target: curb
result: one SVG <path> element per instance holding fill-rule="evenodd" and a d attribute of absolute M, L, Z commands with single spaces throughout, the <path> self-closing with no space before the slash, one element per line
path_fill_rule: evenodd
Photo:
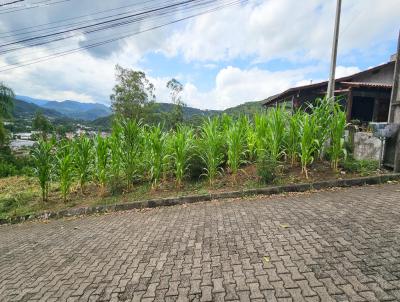
<path fill-rule="evenodd" d="M 186 196 L 147 200 L 135 202 L 119 204 L 77 208 L 73 209 L 68 209 L 56 212 L 46 212 L 15 217 L 8 219 L 0 219 L 0 225 L 5 224 L 14 224 L 37 219 L 42 220 L 87 215 L 101 213 L 105 213 L 130 210 L 134 209 L 153 208 L 157 207 L 178 205 L 192 203 L 221 199 L 247 197 L 257 195 L 270 195 L 288 192 L 303 192 L 311 190 L 317 190 L 336 187 L 348 187 L 368 185 L 387 183 L 387 181 L 400 180 L 400 173 L 395 173 L 383 175 L 346 179 L 322 181 L 311 183 L 304 183 L 265 187 L 266 188 L 247 189 L 245 190 L 197 195 L 190 195 Z"/>

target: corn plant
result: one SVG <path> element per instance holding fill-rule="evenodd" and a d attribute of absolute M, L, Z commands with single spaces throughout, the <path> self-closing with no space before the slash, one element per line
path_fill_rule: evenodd
<path fill-rule="evenodd" d="M 127 183 L 127 189 L 130 189 L 132 187 L 133 181 L 139 179 L 142 173 L 143 164 L 141 160 L 143 149 L 143 136 L 141 123 L 135 120 L 129 119 L 124 119 L 119 121 L 121 129 L 121 159 Z"/>
<path fill-rule="evenodd" d="M 222 150 L 223 144 L 221 133 L 219 130 L 220 126 L 220 121 L 218 117 L 207 119 L 202 125 L 200 129 L 200 142 L 199 155 L 205 167 L 203 168 L 205 177 L 206 176 L 209 181 L 209 184 L 212 185 L 215 179 L 220 172 L 220 166 L 222 165 L 224 158 L 224 154 Z"/>
<path fill-rule="evenodd" d="M 288 117 L 286 112 L 283 106 L 279 106 L 269 110 L 267 114 L 267 124 L 266 133 L 264 139 L 266 140 L 265 147 L 271 157 L 276 161 L 280 159 L 285 152 L 286 126 L 287 121 Z"/>
<path fill-rule="evenodd" d="M 301 137 L 300 128 L 303 112 L 299 110 L 294 113 L 289 119 L 288 127 L 287 142 L 286 150 L 287 154 L 292 166 L 294 165 L 298 158 Z"/>
<path fill-rule="evenodd" d="M 257 152 L 257 137 L 256 132 L 252 124 L 249 123 L 246 129 L 246 141 L 248 153 L 248 159 L 250 162 L 254 162 L 256 158 Z"/>
<path fill-rule="evenodd" d="M 346 115 L 344 111 L 340 107 L 337 103 L 334 106 L 333 113 L 329 129 L 330 131 L 330 147 L 329 154 L 330 152 L 331 166 L 336 172 L 338 168 L 338 164 L 341 159 L 347 155 L 346 150 L 344 146 L 344 133 L 346 126 Z"/>
<path fill-rule="evenodd" d="M 50 183 L 52 177 L 53 169 L 53 161 L 52 163 L 53 155 L 53 142 L 40 139 L 35 145 L 31 152 L 31 156 L 34 164 L 34 175 L 38 178 L 42 193 L 42 199 L 44 203 L 48 200 L 48 196 Z"/>
<path fill-rule="evenodd" d="M 246 129 L 244 124 L 239 120 L 237 122 L 232 122 L 230 126 L 226 131 L 225 135 L 227 144 L 227 152 L 228 158 L 227 162 L 228 166 L 234 177 L 237 173 L 241 164 L 245 163 L 246 149 Z"/>
<path fill-rule="evenodd" d="M 91 175 L 92 163 L 92 140 L 87 137 L 85 134 L 75 139 L 74 144 L 74 160 L 75 172 L 77 176 L 79 182 L 81 193 L 84 193 L 84 188 L 86 184 L 90 179 Z"/>
<path fill-rule="evenodd" d="M 109 146 L 110 152 L 108 170 L 108 178 L 112 193 L 114 193 L 119 190 L 122 186 L 121 185 L 123 175 L 122 148 L 121 144 L 122 138 L 122 129 L 120 123 L 115 122 L 113 126 L 112 132 L 109 138 Z"/>
<path fill-rule="evenodd" d="M 95 154 L 95 175 L 98 182 L 100 186 L 101 192 L 103 195 L 107 180 L 108 165 L 109 157 L 109 143 L 107 138 L 103 138 L 99 133 L 94 140 Z"/>
<path fill-rule="evenodd" d="M 317 149 L 320 144 L 316 138 L 316 131 L 319 126 L 315 117 L 315 116 L 307 114 L 303 114 L 302 118 L 300 122 L 300 131 L 301 135 L 300 142 L 300 156 L 302 167 L 302 173 L 305 173 L 306 178 L 308 179 L 308 165 L 312 163 L 314 159 L 314 155 Z"/>
<path fill-rule="evenodd" d="M 74 168 L 73 155 L 72 144 L 67 141 L 63 141 L 59 143 L 56 155 L 57 166 L 59 185 L 60 183 L 60 189 L 64 202 L 66 202 L 72 185 L 74 180 Z"/>
<path fill-rule="evenodd" d="M 157 125 L 149 128 L 148 129 L 146 140 L 147 148 L 147 158 L 150 176 L 152 183 L 153 187 L 157 186 L 158 183 L 163 173 L 167 155 L 166 152 L 167 148 L 166 143 L 166 134 L 162 130 L 161 126 Z"/>
<path fill-rule="evenodd" d="M 317 99 L 314 104 L 309 104 L 309 109 L 316 123 L 319 127 L 314 130 L 315 138 L 318 142 L 318 146 L 315 150 L 315 157 L 320 156 L 321 160 L 325 150 L 325 146 L 329 136 L 331 122 L 334 104 L 334 100 L 332 99 L 322 98 L 324 99 Z"/>
<path fill-rule="evenodd" d="M 180 187 L 188 171 L 191 158 L 193 156 L 194 142 L 193 130 L 189 126 L 179 125 L 176 131 L 172 134 L 170 147 L 173 170 L 176 181 L 177 187 Z"/>
<path fill-rule="evenodd" d="M 267 115 L 264 113 L 258 113 L 254 116 L 255 138 L 255 143 L 256 147 L 257 159 L 262 158 L 265 154 L 267 148 L 266 144 L 267 142 L 266 138 L 268 129 L 268 124 Z"/>

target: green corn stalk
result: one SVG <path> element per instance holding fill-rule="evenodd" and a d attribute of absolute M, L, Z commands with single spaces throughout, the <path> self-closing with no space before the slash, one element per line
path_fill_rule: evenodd
<path fill-rule="evenodd" d="M 256 132 L 252 124 L 249 124 L 246 130 L 246 139 L 248 154 L 248 159 L 250 162 L 254 162 L 256 158 L 257 152 L 257 139 Z"/>
<path fill-rule="evenodd" d="M 148 164 L 150 176 L 152 182 L 152 186 L 156 187 L 163 174 L 164 170 L 164 166 L 166 162 L 167 152 L 167 144 L 166 135 L 163 131 L 159 123 L 157 126 L 149 127 L 146 139 L 148 156 Z"/>
<path fill-rule="evenodd" d="M 131 119 L 123 119 L 119 121 L 121 129 L 121 159 L 123 166 L 123 168 L 127 183 L 127 189 L 130 190 L 134 181 L 140 179 L 142 172 L 143 165 L 142 160 L 142 155 L 144 150 L 143 143 L 144 145 L 144 140 L 141 122 Z"/>
<path fill-rule="evenodd" d="M 98 182 L 101 190 L 101 194 L 104 194 L 104 192 L 107 180 L 108 165 L 109 157 L 109 142 L 107 138 L 103 138 L 99 133 L 94 140 L 95 154 L 95 175 Z"/>
<path fill-rule="evenodd" d="M 109 145 L 110 151 L 109 162 L 109 166 L 108 179 L 110 184 L 111 190 L 114 193 L 119 190 L 122 186 L 121 185 L 123 172 L 122 151 L 122 129 L 120 124 L 117 120 L 113 125 L 112 132 L 109 138 Z"/>
<path fill-rule="evenodd" d="M 308 114 L 303 114 L 302 118 L 300 122 L 300 136 L 301 134 L 300 143 L 300 158 L 302 166 L 302 173 L 305 173 L 306 178 L 308 179 L 308 165 L 312 163 L 314 159 L 314 155 L 319 145 L 320 145 L 316 137 L 316 133 L 319 126 L 317 123 L 317 119 L 313 116 Z"/>
<path fill-rule="evenodd" d="M 300 132 L 300 126 L 303 113 L 304 114 L 301 110 L 295 112 L 289 119 L 288 129 L 287 142 L 287 146 L 286 148 L 287 152 L 287 156 L 288 156 L 292 166 L 294 165 L 297 160 L 299 152 L 300 140 L 301 139 Z"/>
<path fill-rule="evenodd" d="M 38 180 L 41 188 L 42 194 L 42 199 L 45 203 L 48 199 L 49 189 L 50 183 L 53 173 L 53 161 L 52 163 L 53 155 L 53 142 L 50 140 L 48 141 L 41 139 L 35 144 L 31 152 L 31 156 L 34 164 L 34 173 Z"/>
<path fill-rule="evenodd" d="M 254 118 L 255 138 L 255 143 L 257 156 L 257 160 L 258 160 L 266 155 L 267 149 L 267 137 L 266 139 L 268 128 L 268 122 L 266 113 L 262 112 L 264 113 L 259 113 L 255 114 Z"/>
<path fill-rule="evenodd" d="M 279 161 L 279 160 L 285 152 L 286 128 L 287 121 L 288 119 L 288 115 L 285 110 L 283 106 L 278 106 L 278 107 L 270 109 L 267 114 L 267 125 L 265 137 L 265 147 L 267 151 L 271 157 L 274 161 Z"/>
<path fill-rule="evenodd" d="M 188 171 L 190 161 L 193 155 L 194 147 L 194 141 L 193 131 L 190 127 L 183 125 L 179 125 L 174 133 L 172 134 L 171 139 L 170 149 L 174 175 L 176 180 L 176 186 L 181 187 L 183 179 L 184 179 Z"/>
<path fill-rule="evenodd" d="M 221 135 L 220 128 L 220 121 L 218 117 L 211 118 L 206 119 L 200 128 L 200 141 L 199 156 L 203 163 L 205 167 L 202 169 L 205 171 L 203 175 L 207 177 L 211 186 L 215 179 L 220 172 L 220 167 L 222 164 L 224 159 L 223 146 L 223 139 Z"/>
<path fill-rule="evenodd" d="M 317 99 L 314 105 L 310 103 L 308 109 L 311 113 L 315 122 L 319 126 L 314 130 L 316 142 L 318 140 L 318 146 L 316 147 L 314 156 L 322 158 L 324 153 L 324 149 L 329 136 L 331 120 L 332 118 L 334 104 L 334 100 L 325 98 L 321 99 Z"/>
<path fill-rule="evenodd" d="M 74 159 L 75 172 L 77 176 L 79 182 L 81 193 L 84 193 L 84 188 L 86 184 L 91 178 L 92 160 L 92 152 L 93 154 L 92 146 L 93 148 L 92 140 L 85 135 L 83 135 L 75 139 L 74 144 L 74 156 L 73 161 Z"/>
<path fill-rule="evenodd" d="M 246 150 L 246 129 L 244 124 L 240 120 L 231 123 L 230 127 L 226 130 L 225 134 L 227 145 L 227 153 L 228 157 L 227 164 L 233 175 L 235 177 L 239 169 L 240 165 L 245 162 Z"/>
<path fill-rule="evenodd" d="M 330 149 L 329 151 L 331 160 L 331 164 L 332 168 L 336 171 L 338 170 L 338 164 L 341 159 L 346 157 L 347 153 L 344 144 L 344 132 L 347 125 L 346 122 L 346 115 L 344 111 L 340 107 L 338 104 L 335 104 L 331 121 L 329 129 L 330 131 Z"/>
<path fill-rule="evenodd" d="M 60 186 L 60 189 L 64 202 L 67 202 L 68 194 L 70 193 L 70 189 L 73 183 L 74 179 L 74 171 L 73 152 L 73 148 L 72 144 L 68 141 L 62 141 L 58 143 L 60 147 L 59 147 L 57 151 L 56 156 L 58 174 L 58 178 Z"/>

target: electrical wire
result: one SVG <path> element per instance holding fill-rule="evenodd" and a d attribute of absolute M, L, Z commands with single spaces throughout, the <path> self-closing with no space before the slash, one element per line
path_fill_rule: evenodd
<path fill-rule="evenodd" d="M 27 6 L 22 8 L 16 9 L 8 8 L 4 10 L 0 10 L 0 15 L 26 10 L 42 7 L 44 7 L 56 4 L 72 1 L 70 0 L 62 0 L 51 2 L 50 1 L 52 0 L 47 0 L 43 1 L 34 3 L 33 4 L 32 6 Z"/>
<path fill-rule="evenodd" d="M 27 46 L 31 47 L 36 46 L 40 46 L 46 44 L 71 38 L 72 37 L 81 35 L 88 34 L 100 31 L 109 30 L 118 27 L 129 25 L 134 23 L 138 23 L 139 21 L 148 20 L 152 18 L 156 19 L 169 14 L 175 14 L 177 11 L 176 3 L 174 6 L 170 6 L 161 8 L 158 8 L 135 14 L 136 17 L 123 21 L 117 23 L 105 24 L 101 24 L 97 23 L 96 26 L 88 25 L 84 27 L 89 29 L 83 31 L 71 30 L 66 30 L 62 31 L 62 35 L 58 33 L 54 35 L 53 34 L 49 34 L 42 38 L 36 39 L 40 42 L 31 43 Z M 189 1 L 180 2 L 180 5 L 184 7 L 187 10 L 202 6 L 204 7 L 216 2 L 211 0 L 203 1 L 205 0 L 191 0 Z M 10 42 L 5 44 L 0 46 L 0 54 L 3 54 L 23 49 L 27 47 L 26 45 L 18 46 L 11 48 L 3 48 L 9 46 Z M 118 18 L 114 20 L 121 20 L 126 18 Z M 164 8 L 169 8 L 165 11 Z M 49 37 L 49 40 L 45 39 Z M 188 5 L 191 3 L 189 7 Z M 16 43 L 12 43 L 13 45 Z"/>
<path fill-rule="evenodd" d="M 199 16 L 217 11 L 227 7 L 230 7 L 239 5 L 248 0 L 237 0 L 226 4 L 221 5 L 217 7 L 184 17 L 162 24 L 138 31 L 125 35 L 102 41 L 77 48 L 57 53 L 39 58 L 33 60 L 21 62 L 15 66 L 9 67 L 9 65 L 3 66 L 0 67 L 0 72 L 3 72 L 31 65 L 50 60 L 56 58 L 65 56 L 74 53 L 100 46 L 133 36 L 146 32 L 161 28 L 186 20 L 194 18 Z"/>
<path fill-rule="evenodd" d="M 11 5 L 16 3 L 26 1 L 24 0 L 16 0 L 14 1 L 13 1 L 5 3 L 0 4 L 0 7 L 5 7 L 3 6 Z"/>

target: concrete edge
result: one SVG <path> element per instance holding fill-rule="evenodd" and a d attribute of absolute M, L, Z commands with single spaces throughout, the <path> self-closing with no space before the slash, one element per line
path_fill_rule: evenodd
<path fill-rule="evenodd" d="M 292 184 L 276 186 L 271 186 L 263 188 L 248 189 L 237 191 L 214 193 L 198 195 L 191 195 L 148 200 L 127 203 L 76 208 L 72 209 L 67 209 L 55 212 L 46 212 L 21 216 L 13 217 L 9 219 L 0 219 L 0 225 L 5 224 L 13 224 L 20 223 L 25 221 L 53 219 L 86 215 L 123 211 L 135 209 L 151 208 L 177 205 L 222 199 L 235 198 L 240 198 L 257 195 L 270 195 L 289 192 L 303 192 L 313 190 L 319 190 L 327 188 L 340 187 L 347 187 L 369 185 L 385 183 L 388 181 L 400 180 L 400 173 L 392 173 L 383 175 L 344 179 L 331 180 L 309 183 Z"/>

